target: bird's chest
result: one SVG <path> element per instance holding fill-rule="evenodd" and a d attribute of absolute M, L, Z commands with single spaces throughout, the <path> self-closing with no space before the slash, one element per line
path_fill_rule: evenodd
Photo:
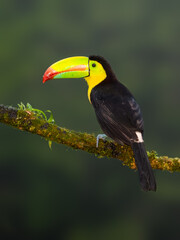
<path fill-rule="evenodd" d="M 108 101 L 110 97 L 109 95 L 104 93 L 105 92 L 99 91 L 92 91 L 91 96 L 91 102 L 94 108 L 95 112 L 101 112 L 101 109 L 105 106 L 106 106 Z"/>
<path fill-rule="evenodd" d="M 107 108 L 112 111 L 118 110 L 119 108 L 123 107 L 124 103 L 124 101 L 120 94 L 116 94 L 116 90 L 107 88 L 102 88 L 100 89 L 96 89 L 92 90 L 91 95 L 91 102 L 96 112 L 97 111 L 101 111 L 101 109 Z"/>
<path fill-rule="evenodd" d="M 91 100 L 93 106 L 96 114 L 96 116 L 101 126 L 104 125 L 108 125 L 110 126 L 116 122 L 117 122 L 117 118 L 119 119 L 120 117 L 124 115 L 124 111 L 122 111 L 122 107 L 123 103 L 122 99 L 119 96 L 119 99 L 115 98 L 116 94 L 113 94 L 112 91 L 107 91 L 107 89 L 103 90 L 103 92 L 100 88 L 100 91 L 92 91 Z"/>

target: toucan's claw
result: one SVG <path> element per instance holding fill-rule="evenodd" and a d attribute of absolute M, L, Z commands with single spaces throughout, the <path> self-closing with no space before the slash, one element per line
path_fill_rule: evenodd
<path fill-rule="evenodd" d="M 108 137 L 107 136 L 106 134 L 98 134 L 96 138 L 96 148 L 98 148 L 99 142 L 100 139 L 104 140 Z"/>

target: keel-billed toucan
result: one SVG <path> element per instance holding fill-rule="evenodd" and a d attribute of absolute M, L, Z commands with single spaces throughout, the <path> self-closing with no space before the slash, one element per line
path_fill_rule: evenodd
<path fill-rule="evenodd" d="M 61 60 L 55 63 L 48 68 L 44 74 L 43 78 L 43 82 L 53 79 L 68 78 L 85 78 L 88 85 L 88 97 L 90 102 L 93 106 L 99 123 L 104 133 L 118 143 L 129 145 L 132 147 L 134 153 L 135 161 L 139 174 L 140 182 L 142 189 L 146 191 L 156 191 L 156 182 L 145 148 L 143 137 L 143 120 L 139 106 L 131 93 L 123 84 L 118 81 L 109 64 L 103 57 L 97 56 L 92 56 L 88 57 L 72 57 Z"/>

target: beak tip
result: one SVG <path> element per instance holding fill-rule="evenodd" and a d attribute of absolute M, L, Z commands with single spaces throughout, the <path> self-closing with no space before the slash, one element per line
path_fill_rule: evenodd
<path fill-rule="evenodd" d="M 47 79 L 44 73 L 43 80 L 43 85 L 47 80 Z"/>
<path fill-rule="evenodd" d="M 57 73 L 55 70 L 50 67 L 45 71 L 45 72 L 43 76 L 43 83 L 44 83 L 49 80 L 53 79 L 53 78 Z"/>

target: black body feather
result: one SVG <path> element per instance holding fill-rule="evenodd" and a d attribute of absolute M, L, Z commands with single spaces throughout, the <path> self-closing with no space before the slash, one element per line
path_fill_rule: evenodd
<path fill-rule="evenodd" d="M 154 176 L 145 148 L 144 143 L 138 143 L 137 131 L 143 133 L 144 127 L 142 115 L 139 106 L 133 96 L 127 88 L 117 80 L 109 64 L 102 57 L 91 56 L 90 59 L 98 61 L 102 64 L 107 74 L 107 78 L 99 84 L 94 87 L 91 92 L 90 98 L 96 114 L 99 123 L 101 127 L 105 134 L 114 140 L 118 143 L 132 146 L 135 158 L 135 162 L 139 173 L 140 183 L 143 190 L 148 191 L 156 191 L 156 184 Z"/>

